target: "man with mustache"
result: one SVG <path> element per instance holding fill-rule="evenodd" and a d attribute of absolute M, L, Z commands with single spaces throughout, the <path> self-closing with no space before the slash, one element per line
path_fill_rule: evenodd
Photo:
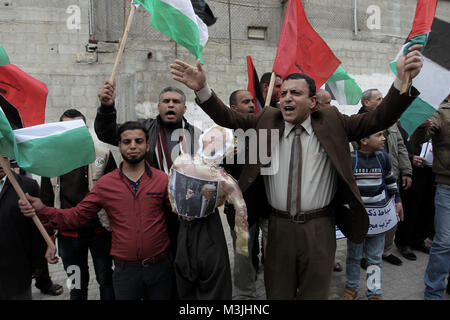
<path fill-rule="evenodd" d="M 198 137 L 202 134 L 200 130 L 189 123 L 184 117 L 186 109 L 186 98 L 184 93 L 180 89 L 173 87 L 166 87 L 160 92 L 158 107 L 159 115 L 154 119 L 150 118 L 141 120 L 149 135 L 149 139 L 150 149 L 146 156 L 146 159 L 152 167 L 160 169 L 168 174 L 173 161 L 180 153 L 180 148 L 183 147 L 184 152 L 194 154 L 198 148 Z M 104 85 L 99 89 L 98 95 L 101 105 L 98 109 L 94 124 L 96 134 L 101 141 L 116 146 L 118 141 L 117 131 L 117 112 L 115 108 L 116 84 L 106 80 Z"/>
<path fill-rule="evenodd" d="M 391 125 L 397 120 L 418 94 L 417 90 L 410 86 L 404 94 L 399 93 L 403 74 L 408 71 L 413 79 L 422 68 L 423 59 L 419 51 L 422 45 L 413 45 L 407 55 L 402 55 L 397 61 L 397 78 L 380 106 L 374 112 L 350 116 L 343 115 L 334 107 L 329 107 L 310 113 L 316 104 L 316 88 L 314 80 L 307 75 L 295 73 L 284 78 L 281 89 L 280 109 L 266 108 L 257 116 L 245 115 L 229 110 L 207 85 L 205 70 L 198 60 L 195 67 L 177 59 L 170 67 L 175 79 L 195 91 L 198 105 L 218 124 L 230 128 L 255 129 L 261 132 L 268 132 L 267 150 L 272 163 L 278 162 L 277 170 L 268 173 L 261 162 L 254 164 L 245 164 L 238 181 L 243 194 L 263 172 L 263 180 L 269 203 L 273 209 L 269 221 L 269 232 L 264 270 L 267 299 L 328 299 L 336 244 L 335 233 L 335 222 L 348 239 L 356 243 L 361 243 L 367 233 L 369 225 L 368 216 L 352 173 L 349 148 L 349 142 L 381 130 Z M 279 139 L 271 139 L 273 132 Z"/>

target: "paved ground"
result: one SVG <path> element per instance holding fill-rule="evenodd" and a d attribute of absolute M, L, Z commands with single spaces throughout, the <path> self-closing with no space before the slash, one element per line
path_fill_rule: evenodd
<path fill-rule="evenodd" d="M 395 266 L 383 261 L 383 282 L 382 284 L 383 296 L 385 300 L 422 300 L 424 287 L 423 281 L 425 269 L 428 261 L 428 255 L 421 252 L 415 252 L 417 256 L 417 261 L 411 261 L 404 259 L 395 248 L 394 254 L 401 258 L 403 262 L 403 266 Z M 345 283 L 345 272 L 346 240 L 342 239 L 337 241 L 336 261 L 337 259 L 345 269 L 341 272 L 334 272 L 333 277 L 329 299 L 333 300 L 337 299 L 341 294 Z M 49 266 L 52 279 L 55 283 L 64 284 L 64 293 L 56 297 L 41 294 L 33 285 L 33 300 L 69 300 L 69 291 L 65 285 L 66 279 L 66 275 L 63 269 L 62 264 L 60 261 L 58 264 Z M 90 261 L 90 269 L 91 275 L 89 289 L 89 300 L 99 300 L 98 285 L 95 280 L 95 276 L 91 260 Z M 263 280 L 263 267 L 261 267 L 258 276 L 257 285 L 258 299 L 265 300 L 265 292 Z M 233 259 L 231 239 L 225 216 L 221 214 L 223 224 L 229 250 L 231 265 L 233 268 Z M 366 300 L 365 293 L 365 272 L 361 268 L 361 287 L 358 299 Z M 450 295 L 445 295 L 444 300 L 450 300 Z"/>

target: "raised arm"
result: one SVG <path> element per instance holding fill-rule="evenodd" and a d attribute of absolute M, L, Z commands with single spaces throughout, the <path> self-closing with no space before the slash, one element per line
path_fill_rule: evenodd
<path fill-rule="evenodd" d="M 97 135 L 100 141 L 116 146 L 118 142 L 117 129 L 117 115 L 115 107 L 116 86 L 115 82 L 106 81 L 103 86 L 99 89 L 98 96 L 101 106 L 98 108 L 94 124 L 94 128 Z"/>
<path fill-rule="evenodd" d="M 196 101 L 199 105 L 210 117 L 213 121 L 221 126 L 233 129 L 241 128 L 242 129 L 255 128 L 257 121 L 260 118 L 250 115 L 246 115 L 233 111 L 222 102 L 209 87 L 206 80 L 206 72 L 198 59 L 195 67 L 177 59 L 174 63 L 170 65 L 172 76 L 173 74 L 173 79 L 182 83 L 194 91 L 197 97 Z"/>
<path fill-rule="evenodd" d="M 397 61 L 397 75 L 394 83 L 380 105 L 374 111 L 358 115 L 349 116 L 343 116 L 343 120 L 344 126 L 350 141 L 356 141 L 363 137 L 367 136 L 373 133 L 387 128 L 394 124 L 417 96 L 418 92 L 415 88 L 411 87 L 409 91 L 401 95 L 399 91 L 401 84 L 401 80 L 405 72 L 410 72 L 411 79 L 417 76 L 421 69 L 423 64 L 423 58 L 420 53 L 421 45 L 414 45 L 409 48 L 410 52 L 406 55 L 403 54 Z"/>

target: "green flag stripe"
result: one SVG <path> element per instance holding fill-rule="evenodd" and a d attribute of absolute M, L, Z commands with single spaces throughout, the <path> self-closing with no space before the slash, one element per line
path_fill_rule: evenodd
<path fill-rule="evenodd" d="M 416 98 L 402 115 L 400 119 L 401 125 L 407 132 L 410 135 L 415 131 L 417 127 L 427 120 L 436 110 L 435 108 L 420 98 Z"/>
<path fill-rule="evenodd" d="M 54 177 L 67 173 L 67 168 L 78 168 L 95 161 L 95 153 L 92 138 L 87 128 L 83 126 L 58 134 L 36 139 L 28 140 L 17 145 L 20 157 L 20 161 L 17 159 L 23 169 L 38 175 L 46 177 Z M 70 137 L 70 141 L 83 141 L 83 148 L 77 148 L 77 152 L 75 156 L 73 150 L 74 146 L 73 143 L 69 143 L 65 137 Z M 49 148 L 42 145 L 48 146 L 52 146 L 52 152 L 49 152 Z"/>
<path fill-rule="evenodd" d="M 0 106 L 0 154 L 8 157 L 15 160 L 15 154 L 17 154 L 17 146 L 15 140 L 14 134 L 7 118 Z"/>
<path fill-rule="evenodd" d="M 354 79 L 350 78 L 351 79 L 345 80 L 345 93 L 347 101 L 347 104 L 351 105 L 355 105 L 358 104 L 361 98 L 362 93 L 362 89 L 358 86 Z"/>
<path fill-rule="evenodd" d="M 10 61 L 8 56 L 2 46 L 0 46 L 0 66 L 6 65 L 10 64 Z"/>
<path fill-rule="evenodd" d="M 165 34 L 179 44 L 185 47 L 193 54 L 203 62 L 202 53 L 203 48 L 200 44 L 200 33 L 197 24 L 180 11 L 172 6 L 162 1 L 157 0 L 155 1 L 146 1 L 138 0 L 134 3 L 140 4 L 148 11 L 152 14 L 150 20 L 150 25 L 161 32 Z M 177 24 L 173 24 L 174 20 Z"/>
<path fill-rule="evenodd" d="M 330 77 L 327 81 L 328 82 L 335 82 L 337 81 L 351 79 L 342 66 L 343 65 L 339 65 L 339 66 L 335 71 Z"/>
<path fill-rule="evenodd" d="M 340 65 L 336 70 L 330 77 L 330 78 L 325 82 L 329 84 L 333 82 L 337 84 L 341 81 L 345 82 L 343 86 L 344 87 L 345 101 L 338 101 L 342 104 L 354 105 L 358 103 L 361 97 L 362 91 L 361 89 L 355 81 L 355 80 L 348 75 L 344 68 Z M 337 89 L 341 86 L 336 85 L 335 89 Z M 335 95 L 336 96 L 337 92 Z"/>

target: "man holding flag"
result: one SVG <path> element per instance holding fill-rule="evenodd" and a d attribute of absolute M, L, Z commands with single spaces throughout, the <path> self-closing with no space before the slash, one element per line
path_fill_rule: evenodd
<path fill-rule="evenodd" d="M 165 300 L 170 299 L 173 281 L 173 270 L 170 249 L 170 242 L 167 230 L 167 220 L 172 214 L 171 207 L 168 196 L 168 177 L 164 172 L 150 167 L 145 160 L 145 156 L 149 149 L 148 134 L 142 123 L 130 121 L 121 125 L 118 130 L 119 142 L 118 146 L 124 160 L 119 168 L 107 174 L 100 178 L 86 197 L 74 207 L 65 209 L 59 209 L 45 206 L 39 198 L 28 196 L 31 205 L 21 200 L 19 204 L 22 211 L 26 216 L 32 217 L 37 213 L 50 226 L 59 230 L 77 229 L 95 219 L 99 210 L 104 208 L 108 216 L 112 233 L 111 254 L 114 260 L 113 284 L 116 300 Z M 56 251 L 49 254 L 50 258 L 54 258 Z"/>
<path fill-rule="evenodd" d="M 265 265 L 265 282 L 267 297 L 271 299 L 328 299 L 336 245 L 335 232 L 335 222 L 347 238 L 356 243 L 362 242 L 368 230 L 369 220 L 351 171 L 349 142 L 381 130 L 395 123 L 417 94 L 417 90 L 411 87 L 407 94 L 399 95 L 403 72 L 410 72 L 413 79 L 422 68 L 423 59 L 419 51 L 421 45 L 411 46 L 408 55 L 402 55 L 397 64 L 398 76 L 379 108 L 373 112 L 360 115 L 347 116 L 342 114 L 333 106 L 310 113 L 316 104 L 316 89 L 314 80 L 305 74 L 292 74 L 284 79 L 281 90 L 280 109 L 266 108 L 257 116 L 244 115 L 231 110 L 211 91 L 206 81 L 206 73 L 199 60 L 195 67 L 177 59 L 170 67 L 174 79 L 194 90 L 199 105 L 217 124 L 230 128 L 266 130 L 277 133 L 281 131 L 278 140 L 266 141 L 272 163 L 279 162 L 279 170 L 263 177 L 266 193 L 273 210 L 269 222 L 269 232 Z M 263 167 L 259 160 L 257 164 L 245 164 L 238 181 L 243 193 L 257 179 Z"/>

